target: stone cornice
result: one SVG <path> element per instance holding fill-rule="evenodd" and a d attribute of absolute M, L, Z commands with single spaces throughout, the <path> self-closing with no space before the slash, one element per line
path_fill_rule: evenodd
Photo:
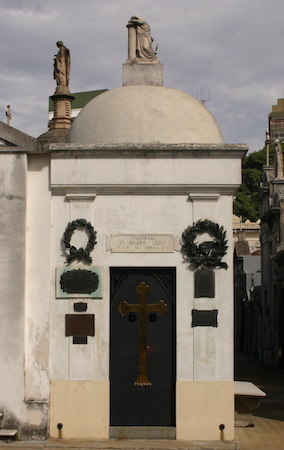
<path fill-rule="evenodd" d="M 65 158 L 75 157 L 112 158 L 202 158 L 242 158 L 248 150 L 248 146 L 244 144 L 173 144 L 151 143 L 131 144 L 133 143 L 117 144 L 54 144 L 49 145 L 49 152 L 56 157 Z"/>
<path fill-rule="evenodd" d="M 143 185 L 123 184 L 94 184 L 90 185 L 82 184 L 51 184 L 51 191 L 53 195 L 64 195 L 68 194 L 71 195 L 85 193 L 103 195 L 183 195 L 190 196 L 197 192 L 199 196 L 202 194 L 211 198 L 213 193 L 217 199 L 219 194 L 226 195 L 234 195 L 239 186 L 234 184 L 212 185 L 182 184 L 178 185 L 154 184 Z"/>

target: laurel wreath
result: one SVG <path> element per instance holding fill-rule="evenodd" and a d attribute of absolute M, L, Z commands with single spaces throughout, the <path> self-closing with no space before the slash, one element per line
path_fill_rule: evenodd
<path fill-rule="evenodd" d="M 181 250 L 186 261 L 194 264 L 196 268 L 201 267 L 214 268 L 218 267 L 227 269 L 227 264 L 221 261 L 221 260 L 227 252 L 228 247 L 226 237 L 226 233 L 222 225 L 221 227 L 217 224 L 207 219 L 205 220 L 200 220 L 187 228 L 182 234 L 181 244 L 182 244 Z M 199 246 L 195 242 L 197 235 L 203 234 L 207 233 L 215 239 L 212 241 L 202 242 Z"/>
<path fill-rule="evenodd" d="M 67 256 L 67 262 L 70 263 L 75 260 L 81 260 L 85 259 L 90 263 L 92 262 L 92 258 L 90 256 L 90 252 L 93 250 L 96 243 L 96 232 L 90 222 L 88 222 L 84 219 L 77 219 L 68 223 L 62 238 L 62 242 L 64 247 L 69 250 L 69 254 Z M 69 245 L 74 231 L 79 228 L 84 228 L 88 235 L 89 239 L 85 249 L 81 248 L 77 249 L 75 246 Z"/>

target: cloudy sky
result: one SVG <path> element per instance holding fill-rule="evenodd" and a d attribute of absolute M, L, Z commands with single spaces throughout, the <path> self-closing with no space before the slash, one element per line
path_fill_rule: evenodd
<path fill-rule="evenodd" d="M 183 90 L 201 100 L 207 100 L 206 105 L 218 121 L 227 143 L 248 143 L 251 152 L 263 148 L 268 114 L 278 98 L 284 97 L 284 68 L 283 55 L 284 29 L 283 24 L 284 0 L 80 0 L 2 0 L 0 7 L 0 120 L 6 122 L 5 110 L 7 103 L 11 104 L 12 120 L 10 125 L 36 137 L 47 130 L 48 96 L 54 94 L 55 84 L 53 77 L 53 57 L 57 52 L 56 41 L 61 39 L 70 50 L 72 59 L 70 87 L 71 92 L 121 87 L 121 66 L 127 57 L 127 32 L 126 25 L 130 16 L 137 13 L 145 17 L 151 27 L 151 34 L 155 40 L 153 46 L 158 45 L 158 58 L 164 65 L 164 85 Z"/>

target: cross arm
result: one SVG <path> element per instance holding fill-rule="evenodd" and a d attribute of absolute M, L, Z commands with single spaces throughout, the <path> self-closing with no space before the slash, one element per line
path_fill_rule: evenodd
<path fill-rule="evenodd" d="M 123 301 L 118 307 L 118 311 L 122 314 L 120 315 L 125 315 L 129 313 L 130 312 L 135 312 L 139 311 L 139 305 L 132 304 L 128 304 L 128 302 L 127 301 Z"/>

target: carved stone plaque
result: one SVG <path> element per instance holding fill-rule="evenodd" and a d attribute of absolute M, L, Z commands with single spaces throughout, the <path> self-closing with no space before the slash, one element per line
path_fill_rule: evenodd
<path fill-rule="evenodd" d="M 201 269 L 196 270 L 194 277 L 195 281 L 195 298 L 207 297 L 208 298 L 214 298 L 215 296 L 215 274 L 213 270 L 205 268 L 201 268 Z"/>
<path fill-rule="evenodd" d="M 111 252 L 122 253 L 170 253 L 178 250 L 180 246 L 178 237 L 171 234 L 113 234 L 107 238 L 107 250 L 111 250 Z"/>
<path fill-rule="evenodd" d="M 199 310 L 193 309 L 192 312 L 192 327 L 202 326 L 203 327 L 205 326 L 210 327 L 208 326 L 214 327 L 218 327 L 217 317 L 218 315 L 218 310 Z"/>
<path fill-rule="evenodd" d="M 76 336 L 78 337 L 82 336 L 95 336 L 94 318 L 94 314 L 65 314 L 65 336 Z"/>

